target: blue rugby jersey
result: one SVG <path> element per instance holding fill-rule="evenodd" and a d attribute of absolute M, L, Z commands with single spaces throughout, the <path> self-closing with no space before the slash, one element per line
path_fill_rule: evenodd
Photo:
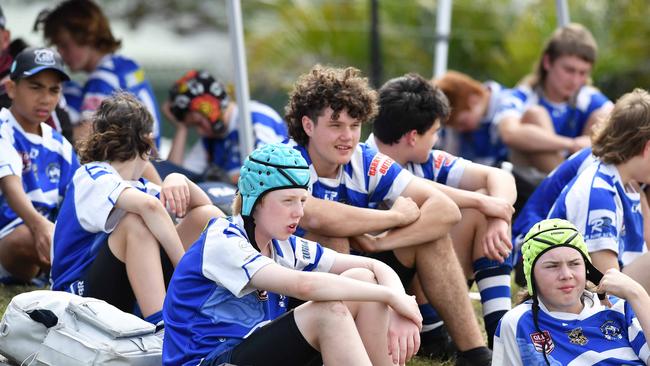
<path fill-rule="evenodd" d="M 424 163 L 420 163 L 408 162 L 404 168 L 411 172 L 415 176 L 429 180 L 455 188 L 459 188 L 460 182 L 464 173 L 464 169 L 471 162 L 462 158 L 457 157 L 444 151 L 435 149 L 430 151 L 428 160 Z M 366 141 L 366 144 L 374 149 L 377 149 L 375 138 L 372 133 Z"/>
<path fill-rule="evenodd" d="M 584 301 L 585 306 L 580 314 L 557 312 L 549 312 L 541 302 L 538 318 L 540 332 L 534 325 L 532 313 L 532 304 L 530 300 L 509 311 L 501 320 L 495 334 L 492 365 L 509 366 L 538 366 L 547 365 L 542 354 L 543 350 L 547 353 L 547 358 L 551 365 L 597 365 L 601 366 L 638 365 L 646 365 L 650 354 L 646 338 L 630 305 L 622 300 L 617 301 L 612 308 L 603 307 L 595 294 L 586 292 L 589 298 Z"/>
<path fill-rule="evenodd" d="M 0 142 L 2 149 L 0 156 L 0 178 L 9 175 L 21 176 L 24 190 L 34 206 L 39 212 L 50 220 L 54 222 L 56 212 L 66 191 L 67 186 L 79 164 L 75 153 L 70 143 L 59 133 L 46 124 L 41 122 L 42 136 L 25 132 L 8 109 L 1 109 L 0 114 Z M 0 191 L 0 238 L 5 236 L 22 223 L 22 219 L 10 208 L 6 199 Z"/>
<path fill-rule="evenodd" d="M 80 280 L 96 257 L 102 245 L 107 245 L 108 236 L 115 228 L 126 212 L 114 207 L 120 194 L 126 189 L 131 187 L 154 196 L 159 196 L 160 187 L 143 179 L 133 182 L 124 180 L 112 166 L 105 162 L 91 162 L 80 167 L 74 175 L 62 204 L 55 226 L 52 249 L 52 264 L 51 273 L 52 289 L 71 292 L 84 296 L 84 285 Z"/>
<path fill-rule="evenodd" d="M 443 128 L 439 133 L 439 141 L 437 145 L 440 149 L 455 155 L 483 165 L 494 166 L 499 162 L 507 159 L 507 148 L 500 138 L 494 122 L 500 95 L 507 90 L 500 84 L 494 81 L 487 81 L 482 85 L 491 92 L 487 107 L 486 113 L 475 131 L 467 132 L 458 132 L 451 128 Z"/>
<path fill-rule="evenodd" d="M 159 112 L 158 105 L 150 83 L 145 77 L 144 70 L 134 61 L 121 55 L 109 54 L 101 59 L 97 67 L 89 76 L 83 87 L 82 91 L 83 95 L 81 105 L 81 113 L 85 115 L 96 110 L 99 106 L 102 100 L 112 95 L 114 92 L 122 90 L 133 94 L 138 100 L 144 104 L 152 115 L 154 121 L 153 132 L 157 147 L 159 147 L 160 139 L 161 118 Z"/>
<path fill-rule="evenodd" d="M 307 149 L 290 141 L 294 148 L 300 152 L 309 165 L 311 174 L 310 183 L 312 189 L 311 193 L 314 197 L 343 203 L 362 208 L 381 208 L 383 203 L 389 208 L 401 194 L 413 178 L 413 175 L 389 157 L 366 145 L 361 143 L 357 145 L 349 163 L 341 166 L 336 178 L 324 178 L 318 176 L 310 158 Z"/>
<path fill-rule="evenodd" d="M 163 365 L 198 365 L 209 353 L 219 354 L 234 347 L 259 328 L 286 312 L 287 299 L 284 295 L 252 289 L 248 285 L 251 279 L 262 267 L 274 262 L 285 267 L 299 271 L 309 271 L 328 272 L 334 263 L 336 253 L 313 242 L 294 236 L 284 241 L 273 240 L 271 244 L 271 258 L 262 255 L 251 245 L 246 234 L 241 215 L 228 218 L 213 218 L 199 238 L 184 255 L 174 272 L 166 297 L 163 309 L 165 328 L 163 351 Z"/>
<path fill-rule="evenodd" d="M 593 252 L 601 250 L 610 250 L 617 253 L 621 268 L 628 264 L 647 251 L 646 245 L 643 234 L 643 218 L 641 210 L 640 194 L 630 188 L 626 189 L 615 166 L 598 162 L 592 164 L 570 182 L 557 199 L 549 213 L 548 218 L 561 218 L 572 222 L 578 229 L 583 236 L 589 252 Z"/>
<path fill-rule="evenodd" d="M 607 99 L 608 98 L 595 88 L 587 85 L 580 88 L 573 101 L 564 103 L 553 103 L 548 100 L 536 90 L 527 85 L 522 85 L 501 94 L 494 120 L 497 125 L 506 117 L 513 117 L 521 118 L 529 106 L 536 105 L 543 106 L 548 112 L 553 123 L 556 134 L 564 136 L 574 138 L 583 134 L 584 128 L 589 118 L 594 111 L 604 106 L 613 103 Z"/>
<path fill-rule="evenodd" d="M 587 147 L 575 153 L 552 171 L 538 186 L 529 198 L 517 217 L 513 224 L 513 238 L 515 238 L 515 245 L 519 246 L 523 243 L 523 239 L 528 231 L 538 222 L 546 218 L 553 204 L 562 190 L 572 179 L 597 160 L 591 153 L 591 147 Z"/>

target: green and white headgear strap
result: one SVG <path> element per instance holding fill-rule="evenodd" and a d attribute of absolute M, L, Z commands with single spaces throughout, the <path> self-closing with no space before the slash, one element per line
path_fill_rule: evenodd
<path fill-rule="evenodd" d="M 561 219 L 547 219 L 539 222 L 533 226 L 525 236 L 522 248 L 524 273 L 526 280 L 529 294 L 534 297 L 534 285 L 532 279 L 532 272 L 538 258 L 546 252 L 557 247 L 570 247 L 579 251 L 584 258 L 586 270 L 586 278 L 593 283 L 597 285 L 604 275 L 593 266 L 585 243 L 582 236 L 571 222 Z"/>
<path fill-rule="evenodd" d="M 310 178 L 309 166 L 299 152 L 288 145 L 277 143 L 266 145 L 255 150 L 249 155 L 240 170 L 240 177 L 238 183 L 238 187 L 242 200 L 241 216 L 251 216 L 255 206 L 263 195 L 274 190 L 294 188 L 308 189 Z"/>

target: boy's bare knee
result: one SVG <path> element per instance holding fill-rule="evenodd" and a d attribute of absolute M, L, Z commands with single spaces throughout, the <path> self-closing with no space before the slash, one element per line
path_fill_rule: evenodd
<path fill-rule="evenodd" d="M 524 123 L 533 124 L 542 127 L 548 127 L 549 122 L 552 123 L 549 115 L 547 111 L 543 106 L 538 105 L 534 105 L 529 107 L 524 113 L 521 118 L 521 122 Z"/>

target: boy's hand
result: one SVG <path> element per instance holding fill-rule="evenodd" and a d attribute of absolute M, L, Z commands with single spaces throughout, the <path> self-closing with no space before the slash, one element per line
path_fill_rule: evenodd
<path fill-rule="evenodd" d="M 599 293 L 607 293 L 629 301 L 634 298 L 642 295 L 647 292 L 640 284 L 625 274 L 614 268 L 610 268 L 604 275 L 599 284 L 596 290 Z"/>
<path fill-rule="evenodd" d="M 180 218 L 184 217 L 186 215 L 188 206 L 190 201 L 190 196 L 189 187 L 185 176 L 177 173 L 172 173 L 165 178 L 162 184 L 160 196 L 160 200 L 164 207 L 168 208 L 170 212 Z"/>
<path fill-rule="evenodd" d="M 416 353 L 420 346 L 420 329 L 417 324 L 391 310 L 387 337 L 388 345 L 388 351 L 391 356 L 394 364 L 405 365 Z"/>
<path fill-rule="evenodd" d="M 478 209 L 480 212 L 489 217 L 502 219 L 509 223 L 511 220 L 514 213 L 514 207 L 509 203 L 501 198 L 484 195 L 480 202 Z"/>
<path fill-rule="evenodd" d="M 28 226 L 33 236 L 34 240 L 35 250 L 42 265 L 51 266 L 50 255 L 50 249 L 55 225 L 44 217 L 42 219 Z"/>
<path fill-rule="evenodd" d="M 412 199 L 408 197 L 404 197 L 400 196 L 396 200 L 390 210 L 397 213 L 400 218 L 396 226 L 399 227 L 405 226 L 410 224 L 418 219 L 420 215 L 420 211 L 418 206 Z"/>
<path fill-rule="evenodd" d="M 513 248 L 510 236 L 510 229 L 508 224 L 509 223 L 501 219 L 493 218 L 489 218 L 486 232 L 481 240 L 483 248 L 484 255 L 490 259 L 499 261 L 501 264 L 509 256 Z"/>

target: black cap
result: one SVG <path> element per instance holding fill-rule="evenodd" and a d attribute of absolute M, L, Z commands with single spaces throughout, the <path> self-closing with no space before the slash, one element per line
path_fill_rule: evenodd
<path fill-rule="evenodd" d="M 10 73 L 10 79 L 15 81 L 19 79 L 32 76 L 44 70 L 53 70 L 58 72 L 63 80 L 66 81 L 71 80 L 63 68 L 63 63 L 60 55 L 54 50 L 47 48 L 27 48 L 19 53 L 14 60 L 11 66 Z"/>

